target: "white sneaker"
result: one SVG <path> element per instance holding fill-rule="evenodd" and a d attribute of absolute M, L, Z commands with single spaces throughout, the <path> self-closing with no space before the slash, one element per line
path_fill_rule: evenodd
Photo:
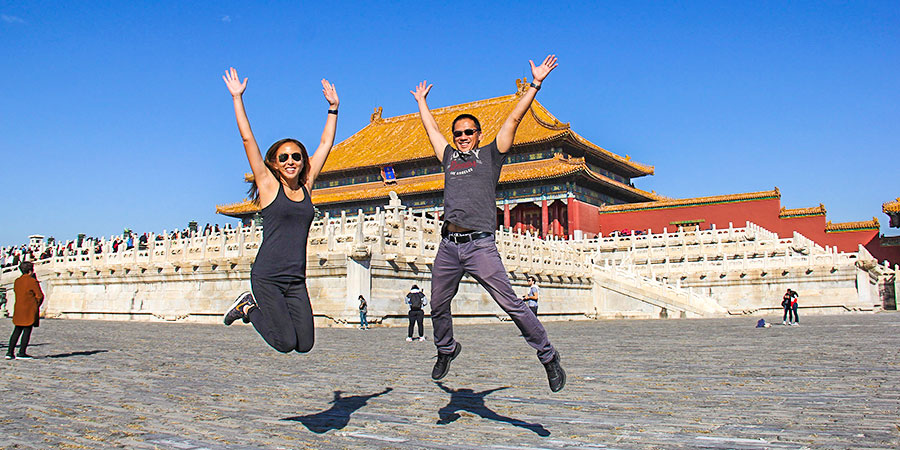
<path fill-rule="evenodd" d="M 787 325 L 787 323 L 788 322 L 784 321 L 783 320 L 782 325 Z"/>
<path fill-rule="evenodd" d="M 407 337 L 406 340 L 408 342 L 412 342 L 413 340 L 413 338 L 409 337 Z"/>
<path fill-rule="evenodd" d="M 427 341 L 427 338 L 423 336 L 424 337 L 420 337 L 419 336 L 418 341 Z"/>

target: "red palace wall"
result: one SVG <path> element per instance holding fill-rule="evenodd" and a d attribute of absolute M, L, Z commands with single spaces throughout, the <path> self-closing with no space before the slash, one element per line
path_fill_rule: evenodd
<path fill-rule="evenodd" d="M 586 238 L 591 238 L 596 236 L 601 228 L 600 222 L 602 217 L 598 214 L 599 208 L 593 205 L 579 201 L 571 197 L 568 201 L 568 226 L 569 234 L 572 235 L 572 230 L 579 229 L 583 231 Z"/>
<path fill-rule="evenodd" d="M 701 221 L 700 229 L 710 229 L 714 224 L 716 228 L 727 228 L 731 222 L 735 227 L 743 227 L 748 220 L 783 237 L 790 237 L 796 231 L 822 246 L 836 247 L 839 251 L 848 252 L 858 251 L 858 245 L 862 244 L 874 256 L 880 260 L 887 260 L 894 264 L 900 264 L 900 247 L 881 247 L 878 230 L 826 232 L 826 217 L 821 215 L 787 218 L 780 218 L 780 199 L 774 198 L 707 205 L 690 206 L 638 211 L 612 212 L 597 215 L 598 221 L 596 228 L 593 221 L 582 218 L 582 228 L 587 234 L 600 232 L 604 235 L 623 230 L 651 230 L 655 233 L 662 232 L 664 228 L 674 232 L 679 227 L 671 222 Z M 583 215 L 590 215 L 585 207 Z"/>
<path fill-rule="evenodd" d="M 742 202 L 691 206 L 639 211 L 616 212 L 599 214 L 600 230 L 604 236 L 623 229 L 634 230 L 651 230 L 656 233 L 661 232 L 665 228 L 671 231 L 676 231 L 678 227 L 670 222 L 694 220 L 705 220 L 701 224 L 701 229 L 709 229 L 714 225 L 718 228 L 727 228 L 731 222 L 736 227 L 744 226 L 748 220 L 777 233 L 771 228 L 775 221 L 769 219 L 773 217 L 777 220 L 780 209 L 780 201 L 776 199 L 767 199 Z"/>

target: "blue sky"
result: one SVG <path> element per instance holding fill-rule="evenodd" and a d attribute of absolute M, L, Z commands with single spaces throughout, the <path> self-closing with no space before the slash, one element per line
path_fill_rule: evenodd
<path fill-rule="evenodd" d="M 825 204 L 832 222 L 878 218 L 889 235 L 881 204 L 900 195 L 897 150 L 900 146 L 900 2 L 553 2 L 549 3 L 383 2 L 0 2 L 0 63 L 5 87 L 0 106 L 0 158 L 3 174 L 1 245 L 23 243 L 33 232 L 68 240 L 80 233 L 108 236 L 126 227 L 142 232 L 185 227 L 188 221 L 228 223 L 234 219 L 214 214 L 214 205 L 239 201 L 246 195 L 242 175 L 248 169 L 221 74 L 231 65 L 250 80 L 244 101 L 261 147 L 287 135 L 314 144 L 321 133 L 327 107 L 318 81 L 324 77 L 335 83 L 342 101 L 337 139 L 344 139 L 367 124 L 373 107 L 383 106 L 385 118 L 417 111 L 409 90 L 424 78 L 435 84 L 428 101 L 435 107 L 514 93 L 514 79 L 530 75 L 528 61 L 556 52 L 561 64 L 546 81 L 537 99 L 578 132 L 603 148 L 655 166 L 656 175 L 635 180 L 636 186 L 676 198 L 781 189 L 783 205 L 792 208 Z"/>

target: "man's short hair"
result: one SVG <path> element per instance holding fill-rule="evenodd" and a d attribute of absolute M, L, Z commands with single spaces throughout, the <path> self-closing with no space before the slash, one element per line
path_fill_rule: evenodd
<path fill-rule="evenodd" d="M 451 128 L 451 132 L 455 130 L 455 124 L 459 121 L 464 119 L 468 119 L 473 121 L 475 125 L 477 130 L 481 131 L 481 126 L 479 120 L 474 116 L 470 114 L 461 114 L 456 117 L 452 123 Z"/>
<path fill-rule="evenodd" d="M 412 284 L 411 290 L 414 290 L 419 289 L 419 288 L 415 283 L 413 286 Z"/>
<path fill-rule="evenodd" d="M 22 274 L 27 274 L 33 271 L 33 263 L 29 261 L 25 261 L 19 264 L 19 270 L 20 270 Z"/>
<path fill-rule="evenodd" d="M 529 276 L 528 279 L 529 281 L 536 282 L 536 278 L 532 276 Z"/>

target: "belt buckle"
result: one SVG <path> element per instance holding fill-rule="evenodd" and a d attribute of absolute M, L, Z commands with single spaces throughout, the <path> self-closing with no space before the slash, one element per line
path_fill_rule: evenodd
<path fill-rule="evenodd" d="M 448 234 L 448 238 L 454 243 L 459 244 L 468 242 L 472 240 L 472 233 L 464 233 L 452 232 Z"/>

